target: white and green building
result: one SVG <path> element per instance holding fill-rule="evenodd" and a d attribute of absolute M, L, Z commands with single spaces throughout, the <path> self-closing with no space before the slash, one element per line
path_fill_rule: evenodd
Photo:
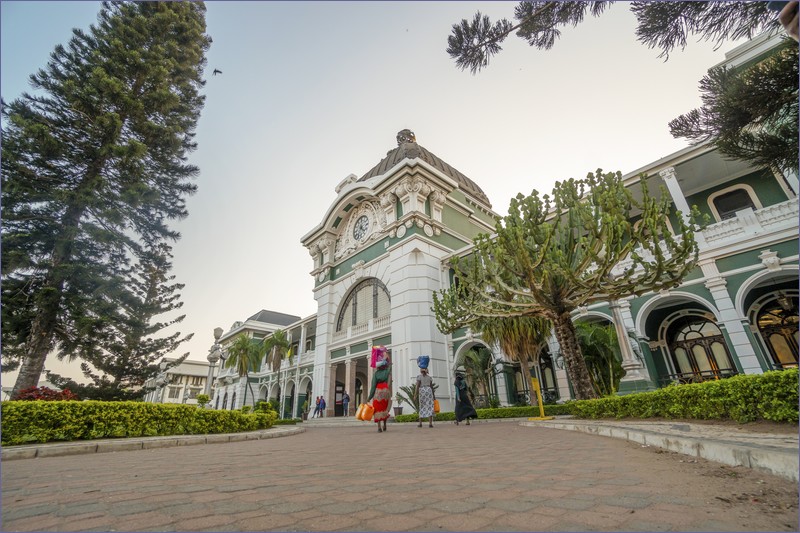
<path fill-rule="evenodd" d="M 417 374 L 416 356 L 431 356 L 431 374 L 440 386 L 438 397 L 446 410 L 453 407 L 451 382 L 455 365 L 465 351 L 484 345 L 479 336 L 465 328 L 447 336 L 438 330 L 432 308 L 432 293 L 451 284 L 450 257 L 467 253 L 477 233 L 491 233 L 497 216 L 480 186 L 418 143 L 409 129 L 397 134 L 397 146 L 362 176 L 350 175 L 335 187 L 336 199 L 301 241 L 311 255 L 317 313 L 304 319 L 263 310 L 218 338 L 223 356 L 225 345 L 238 335 L 265 336 L 279 328 L 289 332 L 295 357 L 275 373 L 263 366 L 249 377 L 257 398 L 278 400 L 285 416 L 299 416 L 304 401 L 323 395 L 327 402 L 327 416 L 341 416 L 341 391 L 350 392 L 350 415 L 366 396 L 372 376 L 368 361 L 372 345 L 386 345 L 392 351 L 394 388 L 411 383 Z M 576 321 L 603 321 L 616 326 L 626 375 L 621 384 L 621 393 L 655 389 L 668 383 L 708 380 L 798 366 L 798 173 L 784 172 L 725 158 L 708 143 L 686 148 L 624 175 L 626 185 L 636 191 L 642 175 L 648 176 L 650 192 L 664 185 L 675 209 L 687 214 L 695 204 L 712 222 L 696 235 L 700 250 L 698 264 L 678 288 L 579 309 L 572 318 Z M 504 404 L 519 403 L 529 390 L 518 367 L 495 346 L 487 346 L 495 358 L 492 392 Z M 546 397 L 563 401 L 573 397 L 554 336 L 540 357 L 539 374 Z M 229 370 L 219 371 L 212 407 L 240 408 L 245 383 Z M 738 47 L 726 55 L 726 65 L 750 64 L 767 56 L 779 38 L 763 36 Z"/>

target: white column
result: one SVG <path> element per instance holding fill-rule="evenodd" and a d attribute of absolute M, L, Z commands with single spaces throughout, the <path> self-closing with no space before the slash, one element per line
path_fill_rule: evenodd
<path fill-rule="evenodd" d="M 642 361 L 633 353 L 627 331 L 633 328 L 633 322 L 630 310 L 630 303 L 626 300 L 612 300 L 609 305 L 613 318 L 613 322 L 623 360 L 622 367 L 627 373 L 621 380 L 619 393 L 622 394 L 655 389 L 649 378 Z"/>
<path fill-rule="evenodd" d="M 720 315 L 720 322 L 726 329 L 731 342 L 732 356 L 737 357 L 744 373 L 749 374 L 759 374 L 763 372 L 752 345 L 741 323 L 747 319 L 737 313 L 726 287 L 727 282 L 721 275 L 714 260 L 706 260 L 699 263 L 706 280 L 705 286 L 709 289 Z"/>
<path fill-rule="evenodd" d="M 681 211 L 683 220 L 688 225 L 689 219 L 691 213 L 691 209 L 682 191 L 678 182 L 674 167 L 669 167 L 659 172 L 659 174 L 662 178 L 677 209 Z M 695 232 L 695 239 L 698 245 L 701 250 L 705 248 L 706 244 L 704 236 L 701 231 Z"/>

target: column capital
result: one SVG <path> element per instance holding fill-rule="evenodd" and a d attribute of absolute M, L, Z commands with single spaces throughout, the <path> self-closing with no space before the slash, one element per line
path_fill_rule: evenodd
<path fill-rule="evenodd" d="M 715 289 L 723 289 L 727 286 L 727 281 L 722 277 L 717 277 L 708 280 L 705 284 L 706 288 L 713 291 Z"/>
<path fill-rule="evenodd" d="M 674 167 L 668 167 L 658 172 L 659 176 L 661 176 L 665 180 L 677 180 L 676 172 Z"/>

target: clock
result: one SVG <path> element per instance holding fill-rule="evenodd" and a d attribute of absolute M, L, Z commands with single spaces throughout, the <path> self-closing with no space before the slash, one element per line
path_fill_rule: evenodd
<path fill-rule="evenodd" d="M 365 215 L 361 215 L 356 221 L 354 225 L 353 232 L 353 237 L 359 241 L 363 239 L 366 235 L 369 229 L 369 218 Z"/>

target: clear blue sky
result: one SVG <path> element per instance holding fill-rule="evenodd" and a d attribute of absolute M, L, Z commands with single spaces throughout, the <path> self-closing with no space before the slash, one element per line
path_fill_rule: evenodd
<path fill-rule="evenodd" d="M 720 62 L 734 42 L 715 51 L 709 43 L 690 42 L 685 51 L 676 50 L 667 62 L 634 39 L 635 19 L 622 1 L 597 19 L 590 18 L 576 28 L 567 28 L 551 51 L 537 51 L 513 36 L 487 69 L 475 76 L 457 69 L 444 50 L 451 25 L 479 10 L 493 17 L 513 17 L 514 2 L 225 2 L 207 2 L 207 25 L 214 42 L 208 54 L 206 103 L 197 132 L 198 149 L 190 158 L 201 170 L 198 193 L 188 200 L 189 217 L 177 226 L 183 237 L 175 246 L 174 273 L 186 286 L 182 293 L 186 318 L 179 330 L 196 334 L 184 347 L 192 359 L 206 359 L 216 325 L 225 329 L 263 308 L 304 316 L 316 313 L 310 257 L 299 241 L 321 218 L 335 197 L 334 188 L 348 174 L 362 175 L 394 147 L 398 130 L 411 128 L 420 143 L 482 186 L 497 212 L 505 215 L 510 197 L 535 189 L 548 193 L 555 180 L 584 176 L 595 169 L 631 171 L 688 145 L 669 136 L 667 121 L 700 105 L 698 83 L 708 68 Z M 68 41 L 73 27 L 86 28 L 96 20 L 99 2 L 15 2 L 0 2 L 0 95 L 9 102 L 28 89 L 27 76 L 45 65 L 53 46 Z M 48 360 L 47 368 L 64 371 L 59 364 Z M 212 78 L 214 67 L 224 72 Z"/>

